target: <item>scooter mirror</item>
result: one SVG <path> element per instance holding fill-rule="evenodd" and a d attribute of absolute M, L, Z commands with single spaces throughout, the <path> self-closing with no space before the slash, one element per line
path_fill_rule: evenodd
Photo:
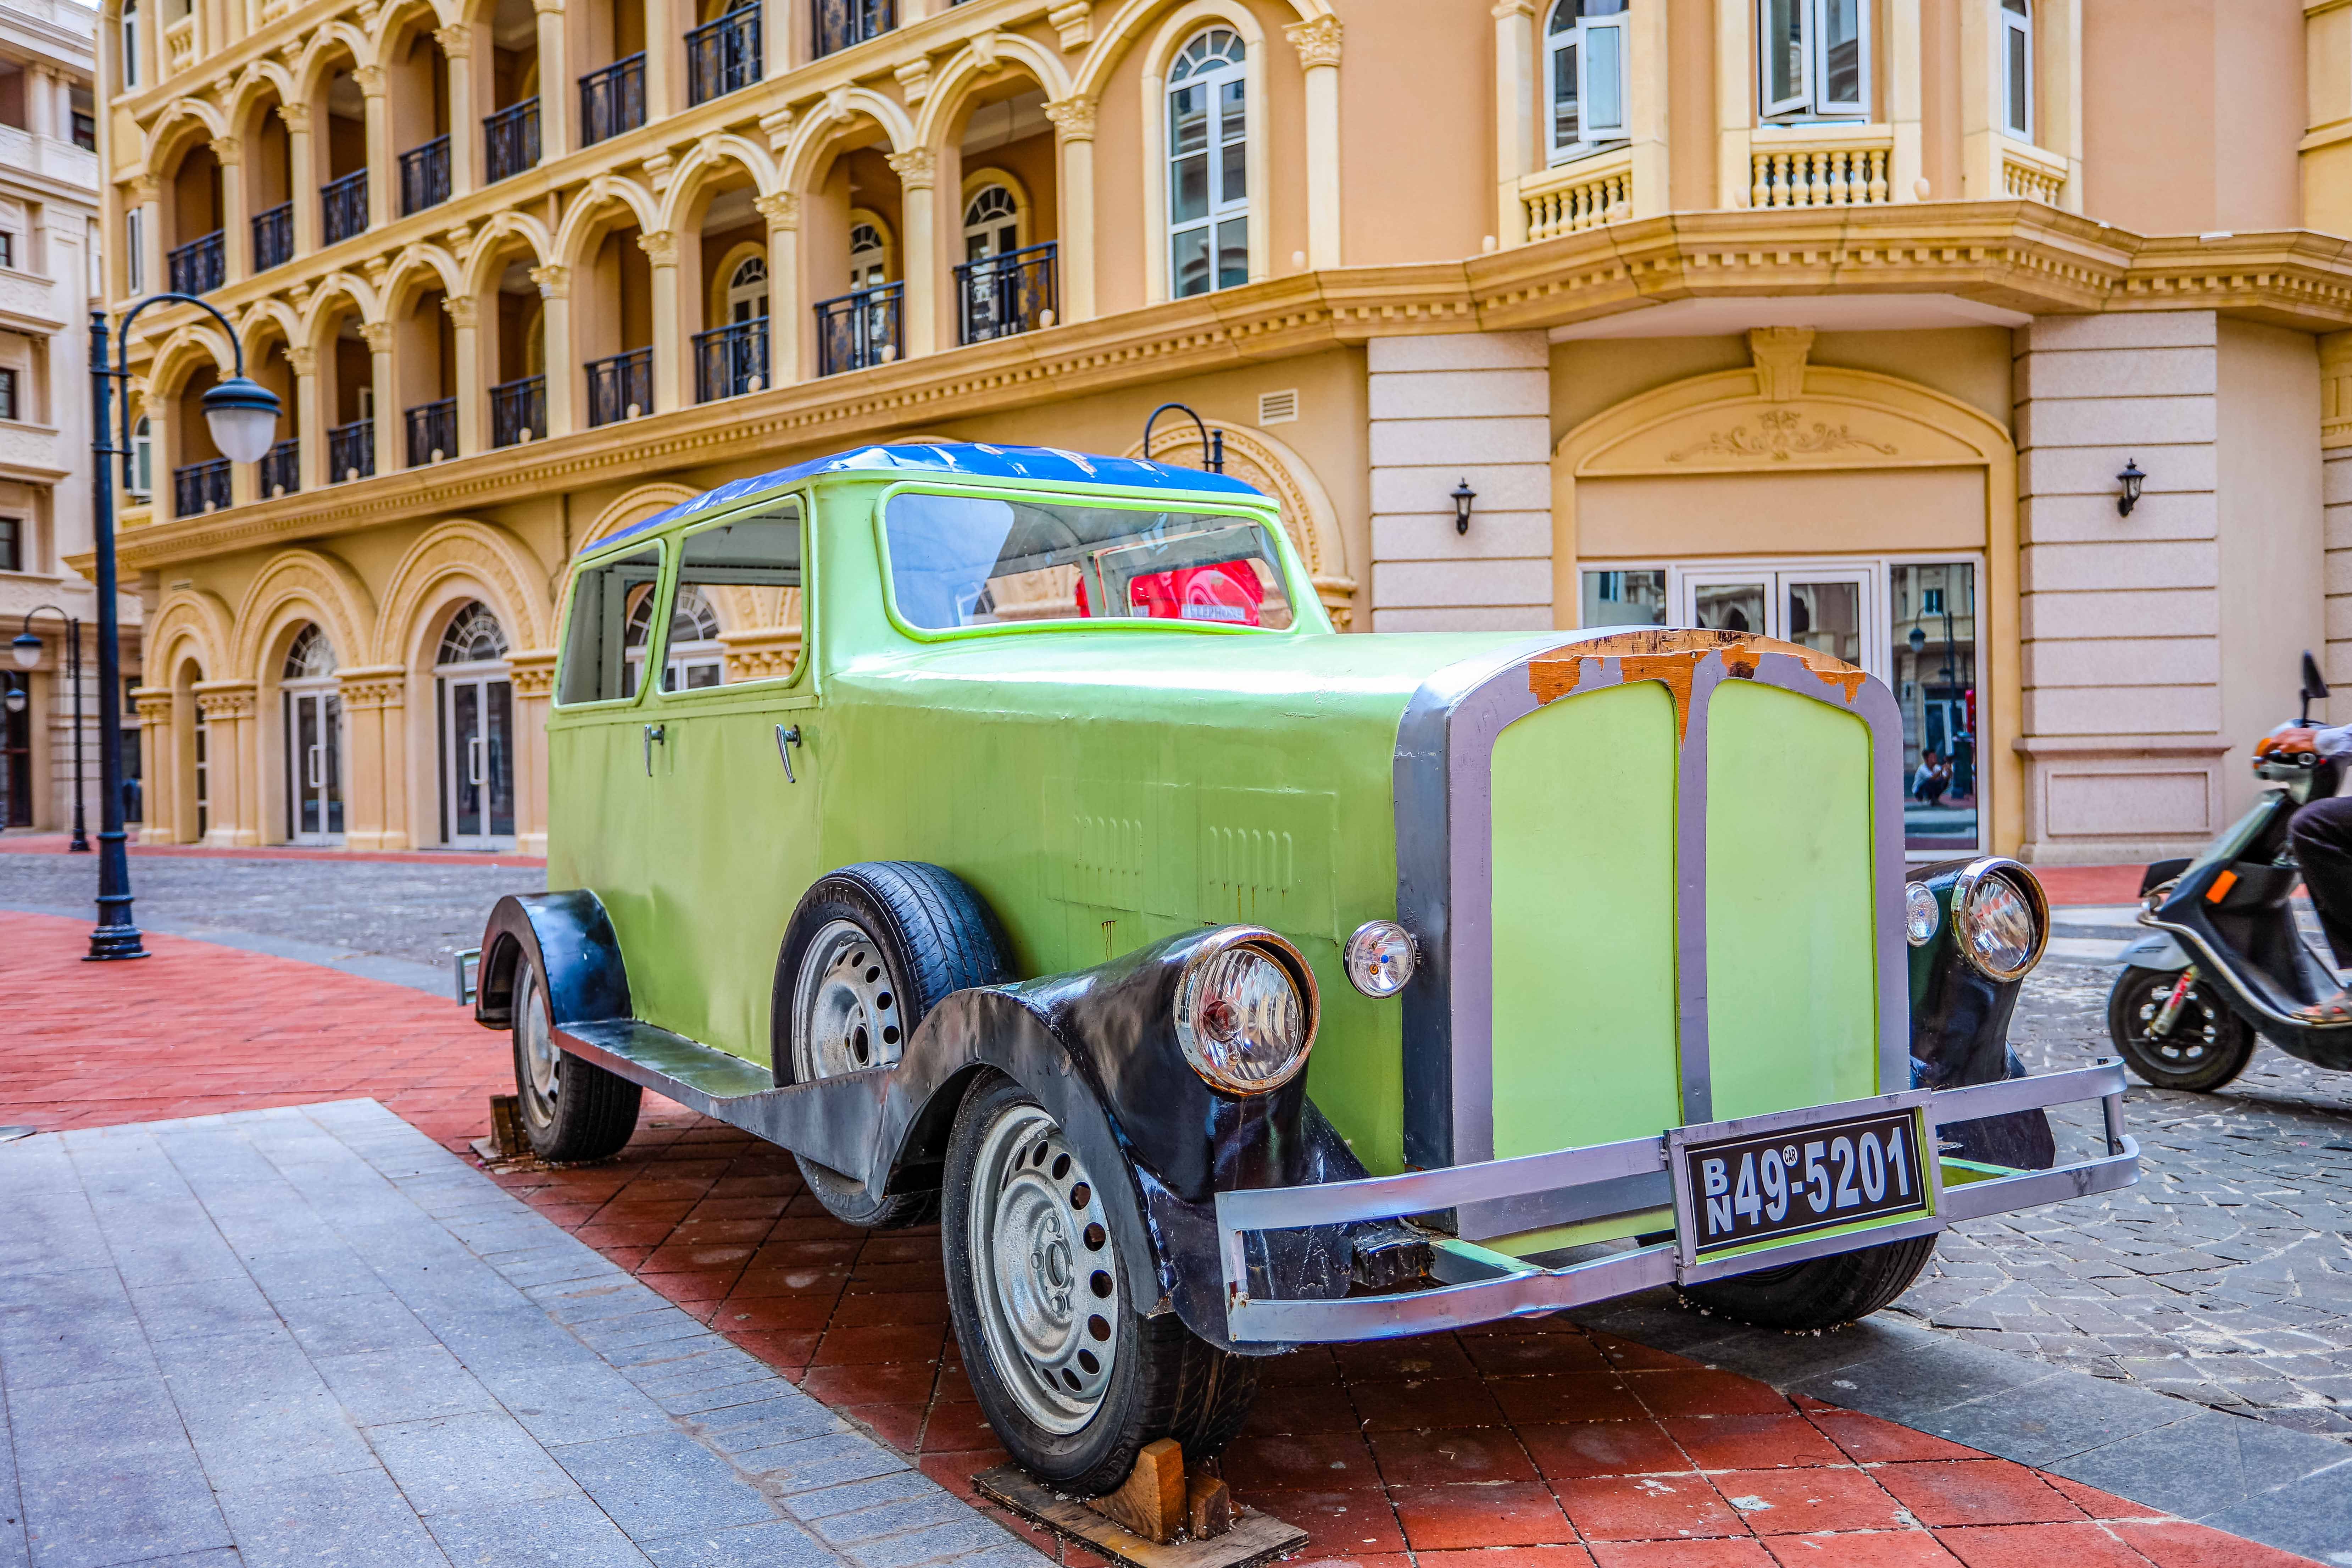
<path fill-rule="evenodd" d="M 2302 711 L 2300 722 L 2307 728 L 2309 721 L 2308 707 L 2312 701 L 2326 699 L 2329 694 L 2329 689 L 2312 654 L 2306 649 L 2302 656 Z"/>

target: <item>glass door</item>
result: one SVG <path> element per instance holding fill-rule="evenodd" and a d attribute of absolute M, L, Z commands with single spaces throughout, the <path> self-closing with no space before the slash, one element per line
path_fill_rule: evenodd
<path fill-rule="evenodd" d="M 288 773 L 288 841 L 295 844 L 339 842 L 345 829 L 340 776 L 341 704 L 339 693 L 331 689 L 288 689 L 284 695 Z"/>
<path fill-rule="evenodd" d="M 1767 636 L 1827 654 L 1885 679 L 1884 652 L 1879 639 L 1868 635 L 1874 626 L 1871 611 L 1879 575 L 1874 567 L 1807 567 L 1784 570 L 1756 568 L 1686 571 L 1681 574 L 1681 622 L 1693 626 Z"/>
<path fill-rule="evenodd" d="M 489 848 L 510 847 L 514 832 L 511 682 L 501 675 L 446 678 L 441 681 L 444 839 L 455 847 Z"/>

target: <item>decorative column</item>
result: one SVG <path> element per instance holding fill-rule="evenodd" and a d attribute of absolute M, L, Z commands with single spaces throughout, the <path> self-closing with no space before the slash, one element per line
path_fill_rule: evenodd
<path fill-rule="evenodd" d="M 209 144 L 217 161 L 221 178 L 221 208 L 219 218 L 223 236 L 226 280 L 233 283 L 247 279 L 251 274 L 250 227 L 246 218 L 240 139 L 231 136 L 213 139 Z"/>
<path fill-rule="evenodd" d="M 902 254 L 904 337 L 903 352 L 908 357 L 930 353 L 936 346 L 940 294 L 935 223 L 936 156 L 929 149 L 916 149 L 889 155 L 887 162 L 900 180 L 902 202 Z"/>
<path fill-rule="evenodd" d="M 679 315 L 678 270 L 679 250 L 675 235 L 667 230 L 638 234 L 636 242 L 650 262 L 651 297 L 653 409 L 647 412 L 670 412 L 680 406 L 684 355 L 681 352 L 682 323 Z"/>
<path fill-rule="evenodd" d="M 310 346 L 289 345 L 288 357 L 296 378 L 295 433 L 298 442 L 297 476 L 299 486 L 305 491 L 315 490 L 332 481 L 327 471 L 327 441 L 321 408 L 317 351 Z"/>
<path fill-rule="evenodd" d="M 564 0 L 534 0 L 539 57 L 539 115 L 542 162 L 551 162 L 566 154 L 574 145 L 578 92 L 568 61 L 568 37 Z"/>
<path fill-rule="evenodd" d="M 1096 99 L 1076 96 L 1047 104 L 1045 113 L 1055 128 L 1060 156 L 1058 249 L 1060 320 L 1066 321 L 1088 321 L 1095 316 L 1094 144 L 1097 107 Z"/>
<path fill-rule="evenodd" d="M 449 110 L 450 176 L 452 199 L 460 198 L 477 189 L 482 137 L 471 72 L 472 27 L 462 24 L 439 27 L 433 34 L 443 50 L 447 76 L 446 87 Z"/>
<path fill-rule="evenodd" d="M 688 29 L 691 12 L 683 0 L 643 0 L 646 46 L 645 89 L 647 124 L 658 123 L 686 108 L 683 35 Z"/>
<path fill-rule="evenodd" d="M 443 307 L 453 322 L 456 397 L 456 451 L 446 455 L 453 458 L 488 450 L 488 402 L 479 371 L 478 300 L 473 297 L 444 295 Z"/>
<path fill-rule="evenodd" d="M 397 733 L 404 710 L 406 672 L 401 666 L 340 668 L 336 672 L 346 722 L 346 847 L 373 850 L 407 847 L 407 834 L 394 825 L 404 814 L 405 795 L 399 772 L 386 765 L 388 752 L 397 746 Z"/>
<path fill-rule="evenodd" d="M 1920 0 L 1887 0 L 1888 116 L 1893 136 L 1888 166 L 1889 199 L 1895 203 L 1911 203 L 1921 199 L 1916 187 L 1924 174 L 1922 19 Z M 1964 40 L 1969 26 L 1963 20 Z"/>
<path fill-rule="evenodd" d="M 287 186 L 291 207 L 292 237 L 295 256 L 310 256 L 320 247 L 321 212 L 310 137 L 310 110 L 308 104 L 282 103 L 276 109 L 288 132 L 287 164 Z"/>
<path fill-rule="evenodd" d="M 572 400 L 574 387 L 571 374 L 578 368 L 568 316 L 568 268 L 553 264 L 530 268 L 529 275 L 541 294 L 545 413 L 549 437 L 569 434 L 574 428 Z"/>
<path fill-rule="evenodd" d="M 1717 0 L 1715 50 L 1717 207 L 1745 208 L 1750 205 L 1752 132 L 1755 122 L 1755 80 L 1757 69 L 1753 34 L 1755 0 Z"/>
<path fill-rule="evenodd" d="M 393 329 L 389 322 L 362 322 L 359 329 L 372 353 L 373 428 L 376 475 L 386 475 L 403 467 L 396 437 L 401 425 L 394 384 L 392 353 Z"/>
<path fill-rule="evenodd" d="M 206 842 L 219 847 L 250 847 L 261 844 L 256 682 L 231 681 L 199 682 L 194 689 L 196 705 L 208 730 L 205 764 L 209 824 Z"/>
<path fill-rule="evenodd" d="M 1533 168 L 1533 153 L 1538 133 L 1534 45 L 1533 0 L 1498 0 L 1490 12 L 1495 24 L 1496 94 L 1496 167 L 1497 178 L 1497 241 L 1506 247 L 1526 241 L 1526 218 L 1518 191 L 1519 180 Z"/>
<path fill-rule="evenodd" d="M 367 154 L 368 224 L 373 226 L 387 224 L 396 216 L 392 198 L 396 156 L 391 143 L 391 131 L 383 68 L 373 65 L 357 66 L 351 73 L 362 92 Z"/>
<path fill-rule="evenodd" d="M 173 747 L 172 717 L 175 700 L 170 688 L 156 689 L 141 686 L 131 690 L 132 706 L 139 721 L 142 788 L 142 816 L 138 842 L 146 844 L 171 843 L 173 839 L 173 824 L 176 821 L 178 809 L 178 768 Z"/>
<path fill-rule="evenodd" d="M 1297 51 L 1304 74 L 1307 204 L 1307 266 L 1318 271 L 1341 266 L 1341 156 L 1339 71 L 1344 28 L 1338 16 L 1327 15 L 1285 27 L 1285 35 Z"/>
<path fill-rule="evenodd" d="M 515 705 L 515 834 L 517 853 L 544 856 L 547 847 L 547 800 L 548 758 L 546 726 L 557 658 L 555 649 L 515 650 L 507 656 Z"/>
<path fill-rule="evenodd" d="M 791 384 L 802 378 L 799 351 L 801 310 L 797 254 L 800 198 L 792 193 L 778 193 L 756 198 L 754 205 L 767 223 L 769 253 L 768 385 Z"/>
<path fill-rule="evenodd" d="M 1627 128 L 1629 136 L 1631 215 L 1637 218 L 1662 215 L 1673 211 L 1668 78 L 1673 56 L 1667 0 L 1632 0 L 1624 39 L 1628 58 Z"/>
<path fill-rule="evenodd" d="M 52 67 L 37 62 L 23 74 L 28 132 L 35 137 L 65 140 L 63 126 L 58 112 L 55 94 L 56 74 Z"/>

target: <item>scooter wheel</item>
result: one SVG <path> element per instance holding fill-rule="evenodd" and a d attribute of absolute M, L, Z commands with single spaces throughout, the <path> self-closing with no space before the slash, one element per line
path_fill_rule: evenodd
<path fill-rule="evenodd" d="M 2156 1038 L 2148 1033 L 2181 976 L 2178 971 L 2168 972 L 2133 966 L 2125 969 L 2112 990 L 2107 1012 L 2111 1037 L 2132 1073 L 2154 1087 L 2207 1092 L 2226 1084 L 2243 1070 L 2257 1043 L 2254 1030 L 2227 1007 L 2202 979 L 2192 980 L 2168 1035 Z"/>

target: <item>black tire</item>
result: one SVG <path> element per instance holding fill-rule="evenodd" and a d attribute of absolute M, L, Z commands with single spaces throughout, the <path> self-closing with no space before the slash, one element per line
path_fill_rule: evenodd
<path fill-rule="evenodd" d="M 2107 1020 L 2112 1040 L 2133 1074 L 2154 1087 L 2195 1091 L 2214 1090 L 2237 1077 L 2247 1066 L 2257 1042 L 2257 1032 L 2226 1005 L 2203 978 L 2193 979 L 2171 1029 L 2162 1040 L 2150 1037 L 2147 1031 L 2179 978 L 2179 973 L 2129 966 L 2118 977 L 2110 994 Z"/>
<path fill-rule="evenodd" d="M 1145 1444 L 1172 1436 L 1191 1460 L 1213 1457 L 1234 1439 L 1247 1418 L 1257 1387 L 1257 1363 L 1214 1348 L 1188 1331 L 1172 1310 L 1148 1316 L 1136 1309 L 1117 1252 L 1118 1226 L 1082 1219 L 1108 1204 L 1138 1204 L 1126 1171 L 1087 1172 L 1058 1141 L 1058 1129 L 1028 1091 L 1008 1078 L 990 1072 L 978 1079 L 959 1109 L 949 1151 L 942 1216 L 943 1254 L 953 1323 L 966 1372 L 986 1419 L 1014 1460 L 1053 1487 L 1080 1496 L 1100 1495 L 1122 1484 Z M 1040 1343 L 1046 1336 L 1033 1331 L 1028 1338 L 989 1306 L 1007 1296 L 1006 1258 L 1018 1275 L 1020 1246 L 1005 1247 L 993 1182 L 984 1182 L 983 1162 L 996 1169 L 1005 1149 L 1013 1150 L 1015 1177 L 1034 1192 L 1058 1191 L 1070 1207 L 1054 1212 L 1080 1221 L 1062 1249 L 1067 1301 L 1054 1354 L 1076 1346 L 1060 1364 L 1067 1391 L 1018 1345 Z M 1046 1412 L 1063 1422 L 1059 1427 L 1040 1420 L 1041 1384 L 1069 1406 Z M 1036 1138 L 1034 1166 L 1006 1138 Z M 1050 1265 L 1037 1261 L 1027 1277 L 1034 1285 L 1047 1283 Z M 1035 1305 L 1050 1293 L 1041 1288 L 1025 1298 Z M 1097 1348 L 1108 1353 L 1107 1364 L 1088 1362 Z M 1052 1250 L 1051 1241 L 1029 1255 L 1038 1259 Z M 1040 1307 L 1051 1329 L 1050 1303 Z"/>
<path fill-rule="evenodd" d="M 551 1163 L 583 1163 L 607 1159 L 625 1147 L 635 1129 L 641 1100 L 641 1087 L 555 1046 L 545 979 L 533 957 L 527 951 L 517 955 L 513 985 L 512 1051 L 521 1125 L 535 1155 Z"/>
<path fill-rule="evenodd" d="M 955 991 L 1004 982 L 1012 976 L 1001 930 L 979 896 L 959 878 L 938 866 L 913 862 L 866 862 L 845 867 L 819 879 L 804 895 L 787 927 L 772 997 L 772 1072 L 779 1085 L 801 1081 L 800 1056 L 810 1056 L 815 1077 L 894 1062 L 929 1010 Z M 813 1042 L 809 1052 L 799 1051 L 796 1002 L 803 991 L 803 971 L 815 964 L 821 972 L 852 955 L 833 952 L 844 925 L 856 928 L 871 954 L 861 953 L 857 979 L 867 969 L 879 971 L 871 983 L 853 988 L 865 1012 L 850 1029 L 864 1044 L 855 1055 L 832 1052 Z M 845 1223 L 867 1228 L 894 1228 L 925 1223 L 937 1214 L 937 1191 L 876 1194 L 853 1177 L 795 1154 L 804 1183 L 830 1214 Z M 823 973 L 805 976 L 810 984 L 824 987 Z"/>
<path fill-rule="evenodd" d="M 1759 1327 L 1786 1331 L 1813 1331 L 1843 1326 L 1891 1304 L 1908 1289 L 1934 1254 L 1935 1237 L 1929 1235 L 1682 1289 L 1683 1297 L 1713 1313 Z"/>

